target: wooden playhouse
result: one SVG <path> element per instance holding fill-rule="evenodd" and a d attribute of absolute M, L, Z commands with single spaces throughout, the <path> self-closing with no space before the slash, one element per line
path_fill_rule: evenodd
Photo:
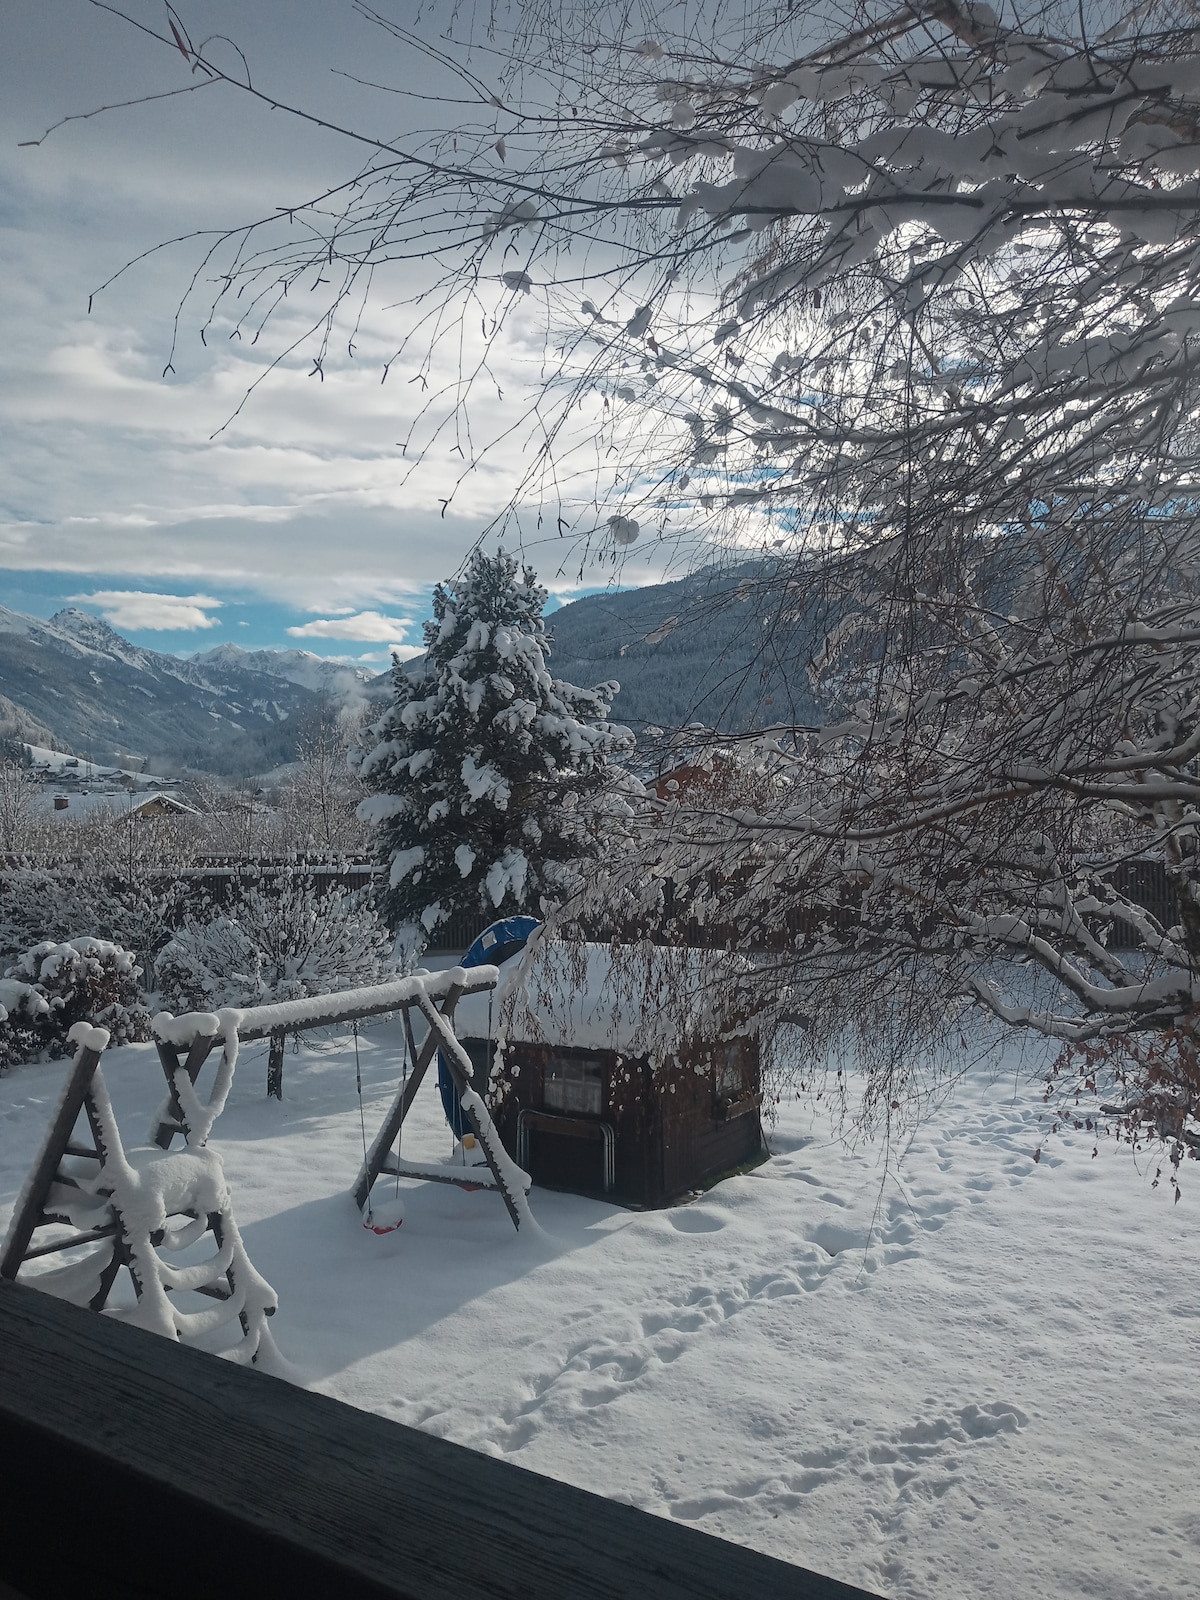
<path fill-rule="evenodd" d="M 739 1011 L 734 957 L 702 951 L 546 943 L 504 965 L 497 997 L 489 1009 L 479 1000 L 460 1004 L 456 1026 L 475 1067 L 478 1087 L 487 1076 L 493 1118 L 507 1150 L 537 1184 L 647 1207 L 663 1205 L 757 1159 L 762 1154 L 760 1041 L 752 1022 Z"/>

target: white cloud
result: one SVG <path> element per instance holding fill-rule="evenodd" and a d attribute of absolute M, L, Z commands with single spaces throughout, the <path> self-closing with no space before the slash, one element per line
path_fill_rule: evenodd
<path fill-rule="evenodd" d="M 345 654 L 323 655 L 322 659 L 329 662 L 342 663 L 348 666 L 366 666 L 379 671 L 387 668 L 394 655 L 404 662 L 424 653 L 421 648 L 413 646 L 394 645 L 388 650 L 372 651 L 359 654 Z"/>
<path fill-rule="evenodd" d="M 386 616 L 376 611 L 361 611 L 354 615 L 329 617 L 287 628 L 287 634 L 297 638 L 328 638 L 398 645 L 402 643 L 413 625 L 409 620 Z"/>
<path fill-rule="evenodd" d="M 207 614 L 211 610 L 221 608 L 222 601 L 202 594 L 183 596 L 135 591 L 98 591 L 93 593 L 70 596 L 73 601 L 97 607 L 106 621 L 119 630 L 150 630 L 191 631 L 219 626 L 218 619 Z"/>
<path fill-rule="evenodd" d="M 541 440 L 542 418 L 526 410 L 541 384 L 546 335 L 539 315 L 526 305 L 488 357 L 504 395 L 480 386 L 471 403 L 472 437 L 493 446 L 470 470 L 441 434 L 437 408 L 409 434 L 425 402 L 398 372 L 382 385 L 382 367 L 410 333 L 409 292 L 425 278 L 405 265 L 383 282 L 351 355 L 335 340 L 317 383 L 302 349 L 285 358 L 229 428 L 223 428 L 267 363 L 302 333 L 308 309 L 289 299 L 259 343 L 197 338 L 204 297 L 186 312 L 177 345 L 171 319 L 203 244 L 149 254 L 89 304 L 89 294 L 121 264 L 177 234 L 228 225 L 231 217 L 270 214 L 282 198 L 317 192 L 345 176 L 343 147 L 239 100 L 212 107 L 202 94 L 91 124 L 85 140 L 64 129 L 37 149 L 18 149 L 103 78 L 108 98 L 130 98 L 161 79 L 155 51 L 142 64 L 119 23 L 76 3 L 72 31 L 63 34 L 55 7 L 21 6 L 14 58 L 32 65 L 0 99 L 0 191 L 13 224 L 0 232 L 7 295 L 0 301 L 0 593 L 6 571 L 75 574 L 70 583 L 147 583 L 146 607 L 165 584 L 257 595 L 317 621 L 379 612 L 388 631 L 323 636 L 388 647 L 406 635 L 390 610 L 424 615 L 430 586 L 454 573 L 480 532 L 515 494 L 523 509 L 505 544 L 528 557 L 553 589 L 613 577 L 597 551 L 580 580 L 578 546 L 537 532 L 539 508 L 521 486 Z M 292 93 L 339 122 L 362 113 L 361 85 L 329 72 L 331 62 L 360 77 L 375 48 L 373 28 L 344 28 L 318 0 L 296 0 L 307 21 L 297 30 L 291 8 L 237 7 L 220 0 L 215 9 L 238 14 L 237 36 L 294 77 Z M 173 613 L 107 614 L 120 627 L 213 629 L 212 607 L 158 595 Z M 597 419 L 586 409 L 560 441 L 564 474 L 585 467 L 584 502 L 591 498 Z M 434 354 L 429 383 L 456 393 L 458 334 Z M 472 371 L 483 352 L 483 336 L 467 318 L 462 359 Z M 617 574 L 623 587 L 648 581 L 649 548 Z"/>

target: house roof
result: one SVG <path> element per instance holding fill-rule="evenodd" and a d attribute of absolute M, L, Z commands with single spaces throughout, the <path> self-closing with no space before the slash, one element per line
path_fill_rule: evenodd
<path fill-rule="evenodd" d="M 493 1035 L 502 1026 L 508 1040 L 547 1044 L 555 1047 L 610 1051 L 636 1058 L 659 1059 L 694 1044 L 754 1032 L 754 1023 L 741 1011 L 738 978 L 746 969 L 746 957 L 725 952 L 667 947 L 561 943 L 534 939 L 526 949 L 503 964 L 490 1012 Z M 455 1013 L 455 1029 L 462 1038 L 484 1038 L 489 1034 L 489 996 L 477 995 L 461 999 Z"/>
<path fill-rule="evenodd" d="M 53 818 L 73 821 L 106 816 L 115 822 L 132 814 L 187 816 L 199 814 L 196 809 L 174 796 L 159 792 L 143 794 L 136 798 L 129 792 L 122 790 L 74 791 L 57 791 L 47 788 L 35 800 L 36 810 Z M 55 803 L 65 800 L 66 806 Z"/>

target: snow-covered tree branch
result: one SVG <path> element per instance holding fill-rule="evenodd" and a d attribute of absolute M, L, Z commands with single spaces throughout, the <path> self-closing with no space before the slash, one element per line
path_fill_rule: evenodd
<path fill-rule="evenodd" d="M 289 288 L 326 289 L 310 331 L 273 358 L 308 350 L 318 375 L 343 325 L 351 340 L 371 278 L 403 263 L 414 287 L 412 334 L 393 358 L 425 380 L 437 344 L 481 317 L 480 349 L 429 404 L 429 427 L 468 404 L 513 305 L 545 304 L 549 364 L 521 492 L 614 558 L 651 534 L 766 559 L 746 585 L 779 635 L 817 594 L 830 623 L 824 649 L 789 666 L 811 672 L 829 713 L 821 729 L 776 729 L 772 757 L 787 783 L 768 803 L 731 808 L 693 794 L 615 868 L 603 891 L 648 915 L 718 918 L 735 940 L 778 952 L 763 985 L 792 990 L 811 973 L 830 1016 L 869 1014 L 884 990 L 903 1017 L 946 1030 L 963 1002 L 1095 1052 L 1145 1033 L 1185 1065 L 1200 1022 L 1200 876 L 1197 871 L 1200 577 L 1200 58 L 1192 15 L 1163 0 L 1087 13 L 1050 4 L 1023 15 L 970 0 L 825 9 L 632 7 L 589 0 L 552 8 L 529 0 L 479 57 L 439 45 L 473 103 L 453 127 L 405 145 L 340 128 L 367 163 L 311 204 L 214 237 L 196 278 L 218 278 L 210 329 L 264 331 Z M 270 101 L 268 93 L 203 45 L 162 36 L 192 72 Z M 1171 904 L 1149 909 L 1129 887 L 1127 865 L 1148 857 L 1164 869 Z M 433 834 L 395 839 L 394 886 L 426 873 Z M 417 697 L 397 707 L 393 766 L 434 759 L 408 737 Z M 1173 1081 L 1181 1127 L 1200 1109 L 1200 1088 L 1182 1067 Z M 438 886 L 475 872 L 475 846 L 455 840 L 461 859 L 438 861 Z M 406 48 L 432 48 L 364 4 L 364 13 Z M 570 497 L 582 439 L 594 449 L 586 491 Z M 479 763 L 456 780 L 494 797 L 501 791 Z M 417 915 L 441 914 L 422 888 Z"/>

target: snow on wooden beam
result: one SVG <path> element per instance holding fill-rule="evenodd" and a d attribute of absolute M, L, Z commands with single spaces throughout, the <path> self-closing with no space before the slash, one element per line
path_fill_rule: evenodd
<path fill-rule="evenodd" d="M 0 1459 L 22 1464 L 7 1476 L 0 1577 L 24 1593 L 207 1600 L 215 1593 L 388 1600 L 472 1600 L 521 1595 L 523 1600 L 610 1600 L 621 1595 L 662 1600 L 871 1600 L 864 1591 L 584 1491 L 66 1304 L 19 1285 L 0 1283 Z"/>
<path fill-rule="evenodd" d="M 176 1017 L 164 1012 L 154 1017 L 152 1027 L 157 1038 L 178 1048 L 191 1045 L 202 1036 L 217 1042 L 217 1036 L 232 1027 L 241 1042 L 259 1040 L 278 1030 L 293 1031 L 328 1026 L 392 1012 L 418 1002 L 419 997 L 442 998 L 453 988 L 466 995 L 495 988 L 499 971 L 493 966 L 480 966 L 469 969 L 451 968 L 437 973 L 419 972 L 393 982 L 256 1007 L 224 1009 L 218 1013 L 190 1013 Z"/>

